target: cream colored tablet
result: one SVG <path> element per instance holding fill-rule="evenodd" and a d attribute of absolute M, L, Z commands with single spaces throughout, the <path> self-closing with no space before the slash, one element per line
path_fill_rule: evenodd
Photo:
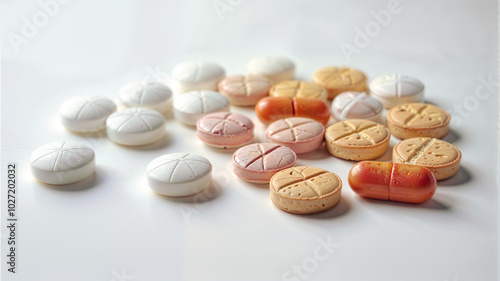
<path fill-rule="evenodd" d="M 449 178 L 457 174 L 460 168 L 461 156 L 461 152 L 453 145 L 447 142 L 434 138 L 412 138 L 399 142 L 393 149 L 392 161 L 395 163 L 411 164 L 423 166 L 427 168 L 433 172 L 437 180 L 441 180 Z"/>
<path fill-rule="evenodd" d="M 339 94 L 343 92 L 349 91 L 364 92 L 367 90 L 367 78 L 365 74 L 357 69 L 345 67 L 324 67 L 314 72 L 312 78 L 313 82 L 321 86 L 327 90 L 329 95 L 329 99 L 333 99 Z"/>
<path fill-rule="evenodd" d="M 326 147 L 328 152 L 332 155 L 339 158 L 358 161 L 374 159 L 383 155 L 386 151 L 389 145 L 390 133 L 388 129 L 383 125 L 372 121 L 360 119 L 351 119 L 336 123 L 327 128 L 325 134 Z"/>
<path fill-rule="evenodd" d="M 287 80 L 274 85 L 270 90 L 269 93 L 270 96 L 284 96 L 292 98 L 295 97 L 313 98 L 323 100 L 321 101 L 326 101 L 328 97 L 327 91 L 322 87 L 316 84 L 304 81 L 292 80 Z"/>
<path fill-rule="evenodd" d="M 273 203 L 279 208 L 288 212 L 302 214 L 311 214 L 327 210 L 333 207 L 340 201 L 341 197 L 342 182 L 338 175 L 323 169 L 313 167 L 299 166 L 285 169 L 277 173 L 271 178 L 270 185 L 270 196 Z"/>
<path fill-rule="evenodd" d="M 426 137 L 443 138 L 448 134 L 449 130 L 450 115 L 442 109 L 433 105 L 422 103 L 411 103 L 397 106 L 392 108 L 388 111 L 386 123 L 392 134 L 396 137 L 401 139 L 405 139 L 417 137 Z"/>

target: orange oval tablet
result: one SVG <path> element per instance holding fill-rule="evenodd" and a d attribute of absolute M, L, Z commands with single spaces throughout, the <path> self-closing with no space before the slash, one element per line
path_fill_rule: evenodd
<path fill-rule="evenodd" d="M 362 197 L 375 199 L 404 202 L 409 203 L 422 203 L 430 199 L 437 189 L 437 182 L 433 173 L 425 167 L 414 165 L 393 163 L 387 162 L 363 161 L 353 166 L 348 175 L 348 181 L 353 191 Z"/>
<path fill-rule="evenodd" d="M 329 108 L 323 101 L 316 99 L 297 97 L 292 98 L 286 97 L 265 97 L 258 101 L 255 107 L 256 114 L 261 122 L 267 125 L 277 120 L 292 117 L 304 117 L 313 119 L 325 125 L 328 121 L 330 117 L 330 113 Z"/>

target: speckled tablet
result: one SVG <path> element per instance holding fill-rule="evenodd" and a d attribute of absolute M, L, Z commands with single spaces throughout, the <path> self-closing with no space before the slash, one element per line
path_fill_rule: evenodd
<path fill-rule="evenodd" d="M 443 138 L 448 134 L 449 130 L 450 114 L 444 110 L 434 105 L 422 103 L 410 103 L 406 104 L 400 105 L 391 108 L 387 114 L 386 123 L 392 134 L 396 137 L 401 139 L 405 139 L 417 137 L 424 137 Z"/>
<path fill-rule="evenodd" d="M 156 192 L 165 196 L 176 197 L 189 196 L 203 191 L 211 182 L 212 164 L 204 157 L 188 153 L 171 153 L 156 158 L 149 163 L 147 167 L 147 178 L 149 187 Z"/>
<path fill-rule="evenodd" d="M 382 118 L 382 114 L 383 106 L 378 100 L 373 98 L 369 96 L 364 93 L 356 92 L 345 92 L 340 94 L 333 100 L 332 105 L 332 113 L 337 120 L 341 121 L 349 119 L 365 119 L 373 121 L 379 123 L 383 122 Z"/>
<path fill-rule="evenodd" d="M 218 82 L 225 77 L 225 71 L 220 65 L 212 62 L 196 61 L 188 61 L 180 64 L 175 67 L 172 72 L 172 76 L 174 88 L 177 93 L 199 90 L 217 90 Z"/>
<path fill-rule="evenodd" d="M 200 118 L 210 113 L 217 112 L 222 112 L 229 111 L 230 106 L 229 101 L 224 95 L 214 91 L 192 91 L 179 96 L 174 99 L 173 107 L 174 116 L 176 120 L 187 125 L 194 126 Z"/>
<path fill-rule="evenodd" d="M 385 153 L 389 146 L 390 134 L 389 130 L 383 125 L 369 120 L 359 119 L 348 119 L 350 120 L 341 121 L 334 124 L 327 128 L 325 134 L 325 139 L 327 151 L 333 156 L 344 159 L 357 161 L 374 159 L 380 157 Z"/>
<path fill-rule="evenodd" d="M 116 110 L 116 104 L 111 99 L 100 96 L 78 96 L 69 99 L 62 103 L 59 110 L 60 119 L 63 125 L 69 130 L 77 132 L 92 132 L 101 130 L 105 128 L 105 122 L 107 117 Z"/>
<path fill-rule="evenodd" d="M 221 80 L 218 85 L 219 92 L 227 97 L 232 105 L 243 106 L 251 106 L 256 104 L 262 97 L 268 96 L 269 90 L 271 86 L 271 81 L 263 76 L 259 76 L 237 75 L 235 76 L 227 77 Z"/>
<path fill-rule="evenodd" d="M 221 148 L 237 147 L 246 144 L 252 140 L 254 136 L 253 132 L 254 128 L 254 125 L 250 119 L 241 114 L 226 112 L 217 112 L 206 115 L 197 121 L 197 137 L 205 143 L 210 146 Z"/>
<path fill-rule="evenodd" d="M 266 130 L 266 135 L 268 142 L 276 143 L 290 148 L 297 154 L 307 153 L 315 150 L 322 145 L 325 129 L 321 123 L 309 118 L 295 117 L 280 119 L 270 124 Z"/>
<path fill-rule="evenodd" d="M 342 181 L 336 174 L 320 168 L 304 166 L 299 166 L 286 169 L 279 171 L 271 178 L 270 185 L 270 196 L 273 203 L 279 208 L 287 212 L 302 214 L 310 214 L 325 211 L 337 205 L 341 198 Z"/>
<path fill-rule="evenodd" d="M 106 122 L 108 138 L 118 144 L 132 146 L 144 145 L 152 143 L 158 140 L 165 135 L 164 119 L 163 115 L 158 112 L 151 109 L 135 107 L 119 111 L 118 111 L 109 116 Z"/>
<path fill-rule="evenodd" d="M 295 153 L 290 148 L 276 144 L 270 143 L 258 143 L 256 144 L 250 144 L 243 147 L 234 152 L 233 156 L 234 172 L 236 175 L 246 181 L 261 184 L 268 183 L 273 175 L 280 170 L 291 167 L 295 164 L 297 157 Z"/>
<path fill-rule="evenodd" d="M 412 164 L 426 167 L 434 174 L 437 180 L 441 180 L 449 178 L 457 174 L 460 169 L 461 155 L 460 150 L 450 143 L 434 138 L 412 138 L 399 142 L 393 149 L 392 161 L 395 163 Z"/>
<path fill-rule="evenodd" d="M 172 92 L 170 88 L 164 84 L 155 81 L 147 80 L 141 81 L 133 81 L 123 86 L 119 91 L 120 101 L 127 107 L 144 107 L 152 109 L 164 114 L 170 110 L 172 101 Z"/>
<path fill-rule="evenodd" d="M 295 65 L 290 59 L 280 56 L 263 56 L 259 57 L 256 57 L 249 61 L 247 65 L 247 73 L 250 75 L 261 75 L 266 77 L 274 84 L 282 81 L 289 80 L 293 80 L 295 73 Z"/>
<path fill-rule="evenodd" d="M 424 98 L 424 84 L 415 78 L 407 75 L 396 74 L 394 75 L 386 75 L 375 78 L 369 85 L 370 91 L 370 95 L 379 100 L 385 108 L 391 108 L 398 105 L 407 103 L 422 102 Z"/>
<path fill-rule="evenodd" d="M 95 152 L 89 147 L 82 144 L 71 142 L 56 142 L 41 146 L 34 151 L 31 156 L 31 167 L 32 175 L 38 180 L 45 183 L 55 185 L 62 185 L 74 183 L 82 180 L 90 176 L 95 171 Z"/>

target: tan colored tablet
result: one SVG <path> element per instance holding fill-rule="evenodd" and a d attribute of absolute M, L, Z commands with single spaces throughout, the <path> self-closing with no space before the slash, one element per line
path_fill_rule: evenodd
<path fill-rule="evenodd" d="M 460 168 L 461 156 L 461 152 L 453 145 L 447 142 L 434 138 L 412 138 L 399 142 L 393 149 L 392 161 L 395 163 L 411 164 L 423 166 L 427 168 L 433 172 L 437 180 L 441 180 L 449 178 L 457 174 Z"/>
<path fill-rule="evenodd" d="M 323 169 L 305 166 L 302 166 L 285 169 L 277 173 L 271 178 L 270 185 L 270 196 L 273 203 L 279 208 L 288 212 L 302 214 L 311 214 L 327 210 L 333 207 L 340 201 L 342 184 L 341 180 L 336 174 Z"/>
<path fill-rule="evenodd" d="M 333 99 L 339 94 L 343 92 L 350 91 L 362 92 L 367 91 L 367 78 L 365 74 L 357 69 L 345 67 L 324 67 L 314 72 L 312 78 L 313 82 L 323 87 L 328 91 L 329 99 Z"/>
<path fill-rule="evenodd" d="M 338 122 L 327 128 L 325 134 L 326 147 L 328 152 L 332 155 L 339 158 L 358 161 L 374 159 L 383 155 L 387 149 L 389 144 L 390 134 L 389 130 L 383 125 L 369 120 L 361 119 L 351 119 L 339 122 Z"/>
<path fill-rule="evenodd" d="M 424 137 L 443 138 L 448 134 L 449 130 L 450 115 L 445 110 L 433 105 L 422 103 L 409 103 L 397 106 L 390 109 L 387 114 L 387 125 L 393 135 L 398 138 L 403 139 L 418 137 Z"/>
<path fill-rule="evenodd" d="M 292 98 L 295 97 L 314 98 L 326 101 L 328 97 L 327 91 L 322 87 L 316 84 L 310 82 L 294 80 L 287 80 L 274 85 L 270 90 L 269 93 L 270 96 L 284 96 Z"/>

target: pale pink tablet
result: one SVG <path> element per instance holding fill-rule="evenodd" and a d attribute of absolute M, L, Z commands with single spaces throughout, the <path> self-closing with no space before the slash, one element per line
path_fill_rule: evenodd
<path fill-rule="evenodd" d="M 256 104 L 260 99 L 268 95 L 269 90 L 273 84 L 266 77 L 262 76 L 246 76 L 238 75 L 225 78 L 219 82 L 218 86 L 219 92 L 226 96 L 229 100 L 231 104 L 241 106 L 252 106 Z"/>
<path fill-rule="evenodd" d="M 233 156 L 234 172 L 239 177 L 248 182 L 264 184 L 269 182 L 272 176 L 279 171 L 291 167 L 295 164 L 297 157 L 295 153 L 290 148 L 276 144 L 270 143 L 258 143 L 256 144 L 250 144 L 243 147 L 234 152 Z"/>
<path fill-rule="evenodd" d="M 270 124 L 266 130 L 266 136 L 268 141 L 282 145 L 290 148 L 297 154 L 307 153 L 315 150 L 322 145 L 325 129 L 322 124 L 310 118 L 296 117 L 287 118 L 278 120 Z"/>
<path fill-rule="evenodd" d="M 199 119 L 197 123 L 197 137 L 208 145 L 216 147 L 222 147 L 224 148 L 241 146 L 249 142 L 253 139 L 253 133 L 254 125 L 250 119 L 240 114 L 227 112 L 215 112 L 207 115 Z"/>

